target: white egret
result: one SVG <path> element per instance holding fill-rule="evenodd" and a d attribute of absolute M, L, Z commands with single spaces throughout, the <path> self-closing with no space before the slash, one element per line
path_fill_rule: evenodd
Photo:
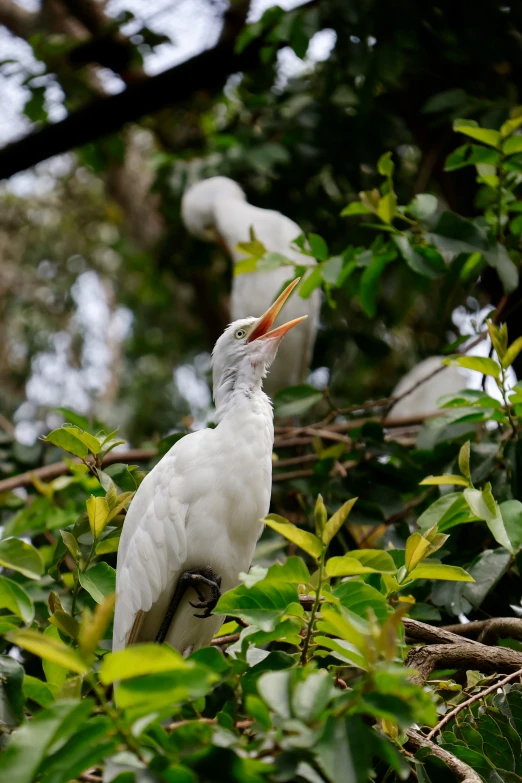
<path fill-rule="evenodd" d="M 302 232 L 297 224 L 277 211 L 258 208 L 247 203 L 245 194 L 238 184 L 229 178 L 218 176 L 196 183 L 185 192 L 182 202 L 182 218 L 189 232 L 200 239 L 219 243 L 235 264 L 247 255 L 236 248 L 239 243 L 249 241 L 251 227 L 269 252 L 277 252 L 299 265 L 314 265 L 316 260 L 300 253 L 291 244 Z M 295 296 L 289 303 L 286 314 L 291 318 L 301 314 L 308 314 L 308 320 L 304 327 L 291 333 L 281 347 L 277 364 L 268 378 L 265 387 L 270 396 L 285 386 L 298 384 L 305 381 L 309 368 L 318 325 L 321 300 L 320 292 L 317 288 L 307 300 Z M 281 266 L 273 269 L 240 274 L 233 277 L 230 308 L 231 320 L 246 318 L 253 311 L 260 311 L 266 302 L 274 298 L 291 276 L 291 267 Z"/>
<path fill-rule="evenodd" d="M 184 654 L 209 643 L 219 628 L 223 618 L 211 614 L 222 589 L 226 591 L 237 585 L 239 572 L 248 570 L 262 526 L 261 520 L 268 513 L 271 493 L 273 418 L 271 402 L 262 389 L 262 382 L 284 336 L 307 316 L 299 317 L 272 330 L 276 317 L 297 283 L 299 279 L 293 281 L 261 317 L 240 319 L 229 325 L 216 344 L 213 353 L 213 382 L 217 427 L 193 432 L 177 442 L 142 482 L 132 502 L 123 527 L 118 553 L 113 651 L 138 641 L 166 641 Z M 191 586 L 201 600 L 191 605 L 185 592 Z M 204 611 L 196 615 L 191 606 Z"/>

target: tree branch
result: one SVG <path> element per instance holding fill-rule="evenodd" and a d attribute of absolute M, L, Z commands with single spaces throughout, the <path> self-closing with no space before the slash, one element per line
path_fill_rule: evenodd
<path fill-rule="evenodd" d="M 446 750 L 434 743 L 428 740 L 421 734 L 413 729 L 410 729 L 405 732 L 408 739 L 408 744 L 415 750 L 419 750 L 423 748 L 429 749 L 431 755 L 443 761 L 461 783 L 482 783 L 482 779 L 475 770 Z"/>
<path fill-rule="evenodd" d="M 522 668 L 522 653 L 505 648 L 497 647 L 492 647 L 469 641 L 461 642 L 457 644 L 434 644 L 430 646 L 417 647 L 410 650 L 405 661 L 406 666 L 417 670 L 417 674 L 412 677 L 412 681 L 421 684 L 428 679 L 432 672 L 437 668 L 475 669 L 484 672 L 514 671 Z"/>
<path fill-rule="evenodd" d="M 29 37 L 36 27 L 40 15 L 29 11 L 11 0 L 0 0 L 0 25 L 4 26 L 12 33 L 18 37 L 25 39 Z"/>
<path fill-rule="evenodd" d="M 479 642 L 486 644 L 494 644 L 498 638 L 510 638 L 518 640 L 522 640 L 522 619 L 514 618 L 492 618 L 486 620 L 474 621 L 467 623 L 444 626 L 444 630 L 467 638 L 477 636 Z"/>

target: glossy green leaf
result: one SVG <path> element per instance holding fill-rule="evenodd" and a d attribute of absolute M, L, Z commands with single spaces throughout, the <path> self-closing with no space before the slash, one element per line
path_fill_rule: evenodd
<path fill-rule="evenodd" d="M 114 569 L 105 562 L 100 562 L 85 572 L 80 572 L 79 577 L 82 586 L 92 597 L 98 604 L 103 603 L 104 599 L 115 592 L 116 584 L 116 573 Z"/>
<path fill-rule="evenodd" d="M 301 529 L 290 523 L 284 518 L 276 514 L 269 514 L 264 520 L 265 524 L 288 539 L 315 558 L 319 558 L 323 548 L 321 541 L 313 534 Z"/>
<path fill-rule="evenodd" d="M 56 446 L 80 458 L 85 459 L 88 455 L 88 448 L 82 441 L 73 434 L 72 428 L 61 428 L 53 431 L 46 436 L 43 440 Z"/>
<path fill-rule="evenodd" d="M 332 516 L 327 522 L 322 534 L 322 541 L 327 547 L 344 524 L 358 498 L 352 498 L 343 504 Z"/>
<path fill-rule="evenodd" d="M 469 481 L 461 476 L 448 474 L 440 476 L 430 476 L 424 479 L 420 483 L 419 481 L 420 485 L 456 485 L 468 487 Z"/>
<path fill-rule="evenodd" d="M 463 120 L 459 119 L 454 121 L 453 126 L 454 130 L 481 142 L 482 143 L 492 147 L 498 148 L 501 143 L 501 135 L 499 131 L 491 129 L 481 128 L 474 120 Z"/>
<path fill-rule="evenodd" d="M 28 630 L 16 630 L 8 634 L 7 637 L 12 643 L 44 659 L 52 662 L 71 671 L 81 674 L 85 673 L 88 668 L 86 664 L 77 652 L 60 641 L 49 636 L 45 636 L 36 631 Z"/>
<path fill-rule="evenodd" d="M 522 349 L 522 337 L 519 337 L 508 347 L 501 361 L 502 365 L 504 369 L 508 368 L 515 360 Z"/>
<path fill-rule="evenodd" d="M 469 356 L 463 355 L 461 356 L 454 356 L 443 360 L 442 363 L 446 365 L 460 366 L 469 369 L 474 370 L 483 374 L 491 376 L 497 379 L 500 377 L 500 368 L 498 364 L 495 360 L 485 357 Z"/>
<path fill-rule="evenodd" d="M 491 494 L 489 484 L 483 490 L 469 489 L 464 490 L 464 495 L 473 513 L 481 519 L 485 520 L 496 541 L 510 551 L 513 551 L 504 523 L 500 509 L 498 505 Z"/>
<path fill-rule="evenodd" d="M 37 579 L 42 575 L 44 568 L 43 560 L 38 550 L 30 544 L 17 538 L 11 537 L 0 540 L 0 565 L 6 568 L 17 571 L 30 579 Z"/>
<path fill-rule="evenodd" d="M 34 617 L 34 607 L 32 601 L 25 591 L 19 584 L 8 578 L 0 575 L 0 608 L 8 610 L 22 619 L 25 624 L 29 625 L 32 621 Z"/>
<path fill-rule="evenodd" d="M 187 670 L 191 668 L 191 664 L 183 659 L 182 655 L 168 645 L 156 645 L 152 643 L 146 644 L 137 644 L 116 652 L 105 655 L 103 659 L 99 674 L 103 684 L 108 685 L 118 680 L 123 680 L 149 674 L 154 674 L 179 670 Z"/>
<path fill-rule="evenodd" d="M 461 472 L 466 479 L 471 480 L 470 462 L 471 450 L 471 445 L 469 440 L 460 448 L 458 459 L 459 468 Z"/>
<path fill-rule="evenodd" d="M 328 558 L 326 565 L 326 572 L 330 577 L 358 575 L 372 573 L 395 573 L 397 569 L 391 556 L 386 552 L 379 550 L 355 550 L 343 556 Z"/>
<path fill-rule="evenodd" d="M 323 238 L 316 234 L 312 233 L 308 235 L 308 241 L 310 248 L 311 254 L 317 259 L 321 261 L 326 261 L 329 256 L 328 246 Z"/>
<path fill-rule="evenodd" d="M 408 575 L 408 579 L 431 579 L 451 581 L 472 582 L 474 581 L 473 577 L 460 567 L 426 561 L 420 564 L 412 571 Z"/>
<path fill-rule="evenodd" d="M 94 538 L 98 538 L 109 520 L 110 510 L 106 498 L 91 495 L 86 504 L 90 527 Z"/>

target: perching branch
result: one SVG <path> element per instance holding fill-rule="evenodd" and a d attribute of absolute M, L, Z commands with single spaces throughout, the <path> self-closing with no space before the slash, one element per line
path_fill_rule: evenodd
<path fill-rule="evenodd" d="M 505 648 L 488 646 L 473 642 L 466 641 L 458 644 L 434 644 L 430 646 L 417 647 L 410 650 L 405 662 L 406 667 L 418 670 L 411 680 L 419 684 L 425 682 L 436 668 L 447 668 L 474 669 L 484 672 L 515 671 L 522 668 L 522 653 Z"/>
<path fill-rule="evenodd" d="M 444 715 L 442 719 L 429 733 L 425 739 L 432 740 L 435 735 L 451 720 L 462 710 L 469 707 L 473 703 L 483 698 L 491 693 L 497 692 L 499 688 L 518 678 L 522 677 L 522 669 L 519 669 L 506 677 L 485 689 L 474 695 L 458 705 L 452 710 Z"/>
<path fill-rule="evenodd" d="M 410 729 L 405 732 L 408 739 L 408 745 L 415 750 L 419 750 L 423 748 L 429 749 L 430 754 L 443 761 L 458 779 L 464 783 L 482 783 L 482 778 L 472 768 L 449 752 L 438 745 L 428 740 L 422 734 L 412 729 Z"/>
<path fill-rule="evenodd" d="M 479 642 L 486 644 L 494 644 L 498 638 L 510 638 L 518 640 L 522 640 L 522 619 L 509 617 L 507 618 L 494 618 L 478 621 L 474 621 L 467 623 L 444 626 L 444 630 L 457 634 L 462 637 L 469 638 L 477 637 Z"/>

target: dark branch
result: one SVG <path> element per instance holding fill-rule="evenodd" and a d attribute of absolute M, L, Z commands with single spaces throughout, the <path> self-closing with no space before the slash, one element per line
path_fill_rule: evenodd
<path fill-rule="evenodd" d="M 459 780 L 463 783 L 482 783 L 482 779 L 472 768 L 449 752 L 433 742 L 427 740 L 417 731 L 410 729 L 405 732 L 408 739 L 407 745 L 414 750 L 419 750 L 423 748 L 429 749 L 430 754 L 443 761 Z"/>

